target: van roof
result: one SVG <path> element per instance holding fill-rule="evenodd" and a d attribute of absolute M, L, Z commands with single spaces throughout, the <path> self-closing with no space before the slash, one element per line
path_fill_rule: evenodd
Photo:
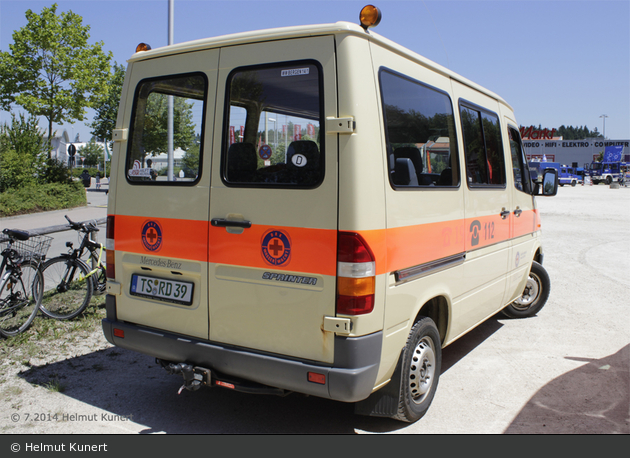
<path fill-rule="evenodd" d="M 148 51 L 144 51 L 133 54 L 128 61 L 129 63 L 176 54 L 256 42 L 272 41 L 284 39 L 337 34 L 351 34 L 374 42 L 417 63 L 453 79 L 485 94 L 495 99 L 509 108 L 513 109 L 504 99 L 493 92 L 438 64 L 372 31 L 366 31 L 358 25 L 349 22 L 340 21 L 330 24 L 306 25 L 267 29 L 230 34 L 180 43 L 158 48 Z"/>

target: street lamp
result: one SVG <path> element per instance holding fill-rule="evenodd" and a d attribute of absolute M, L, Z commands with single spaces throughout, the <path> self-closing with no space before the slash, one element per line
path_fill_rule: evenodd
<path fill-rule="evenodd" d="M 602 118 L 603 118 L 603 133 L 604 139 L 606 139 L 605 130 L 605 120 L 608 116 L 605 114 L 604 114 L 599 117 Z"/>

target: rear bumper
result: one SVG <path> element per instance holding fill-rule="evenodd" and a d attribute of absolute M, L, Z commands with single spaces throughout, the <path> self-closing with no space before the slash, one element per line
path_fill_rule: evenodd
<path fill-rule="evenodd" d="M 107 295 L 107 317 L 102 322 L 103 331 L 107 340 L 114 345 L 176 363 L 182 362 L 208 368 L 223 374 L 287 390 L 345 402 L 355 402 L 367 398 L 371 393 L 375 383 L 381 355 L 382 332 L 359 337 L 335 337 L 334 365 L 325 365 L 310 361 L 257 352 L 244 348 L 230 346 L 215 342 L 194 339 L 189 337 L 118 321 L 115 317 L 115 297 Z M 325 375 L 325 384 L 309 382 L 307 375 L 310 371 Z M 124 338 L 114 336 L 113 328 L 124 331 Z"/>

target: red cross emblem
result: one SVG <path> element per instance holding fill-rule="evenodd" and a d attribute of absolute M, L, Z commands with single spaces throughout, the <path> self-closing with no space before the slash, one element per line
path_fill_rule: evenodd
<path fill-rule="evenodd" d="M 162 240 L 162 229 L 160 225 L 157 221 L 149 220 L 143 224 L 142 231 L 142 241 L 145 248 L 149 251 L 153 252 L 157 251 L 161 248 Z"/>
<path fill-rule="evenodd" d="M 291 242 L 288 234 L 283 231 L 273 229 L 265 233 L 262 239 L 261 246 L 261 254 L 266 263 L 274 266 L 278 266 L 286 264 L 290 261 L 291 251 Z"/>

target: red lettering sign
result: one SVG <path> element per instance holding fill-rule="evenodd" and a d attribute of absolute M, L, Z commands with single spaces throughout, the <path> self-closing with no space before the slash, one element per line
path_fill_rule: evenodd
<path fill-rule="evenodd" d="M 552 129 L 550 130 L 546 128 L 541 130 L 542 129 L 534 130 L 533 126 L 528 127 L 530 128 L 521 127 L 520 131 L 522 139 L 533 140 L 552 140 L 557 129 Z"/>

